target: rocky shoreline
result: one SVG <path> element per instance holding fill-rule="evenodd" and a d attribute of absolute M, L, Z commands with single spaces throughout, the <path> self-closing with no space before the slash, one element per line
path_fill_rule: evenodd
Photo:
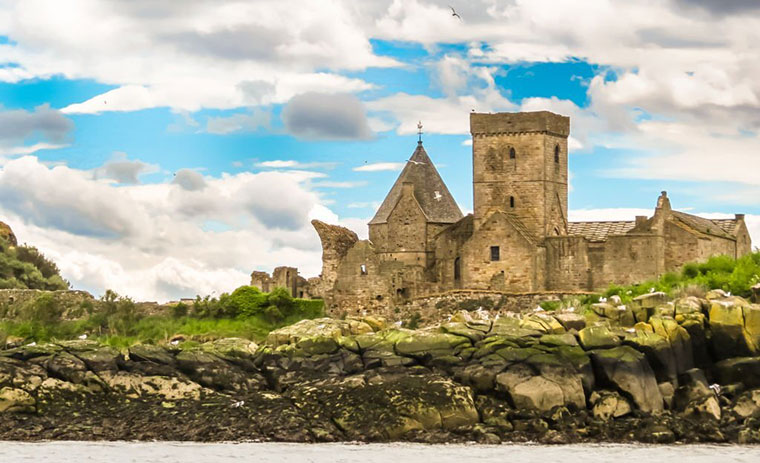
<path fill-rule="evenodd" d="M 670 301 L 661 292 L 643 296 L 624 306 L 617 298 L 592 305 L 583 315 L 574 311 L 536 312 L 493 319 L 484 311 L 462 312 L 440 325 L 417 330 L 400 329 L 373 318 L 307 320 L 274 332 L 261 347 L 244 339 L 222 339 L 184 350 L 177 345 L 137 345 L 122 351 L 86 340 L 0 349 L 0 440 L 90 440 L 265 441 L 314 442 L 353 441 L 471 442 L 488 443 L 537 441 L 543 443 L 620 442 L 671 443 L 675 442 L 760 443 L 760 305 L 714 290 L 706 298 L 688 297 Z"/>

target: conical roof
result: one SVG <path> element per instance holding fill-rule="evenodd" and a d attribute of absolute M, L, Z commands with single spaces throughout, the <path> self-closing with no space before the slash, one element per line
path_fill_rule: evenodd
<path fill-rule="evenodd" d="M 415 197 L 427 218 L 428 222 L 437 223 L 455 223 L 463 217 L 462 213 L 420 142 L 372 220 L 368 224 L 375 224 L 386 223 L 390 214 L 401 197 L 403 183 L 412 183 Z"/>

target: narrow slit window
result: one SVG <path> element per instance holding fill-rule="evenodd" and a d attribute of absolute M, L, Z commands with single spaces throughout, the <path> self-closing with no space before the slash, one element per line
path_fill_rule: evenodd
<path fill-rule="evenodd" d="M 492 246 L 490 247 L 491 261 L 499 261 L 500 259 L 500 250 L 499 246 Z"/>
<path fill-rule="evenodd" d="M 560 150 L 559 145 L 555 145 L 554 155 L 554 159 L 555 163 L 559 163 L 560 161 Z"/>
<path fill-rule="evenodd" d="M 454 261 L 454 280 L 457 281 L 461 279 L 461 261 L 460 257 L 456 257 Z"/>
<path fill-rule="evenodd" d="M 514 196 L 510 196 L 510 208 L 514 208 L 515 206 L 515 200 Z"/>
<path fill-rule="evenodd" d="M 512 159 L 516 159 L 516 152 L 514 148 L 510 148 L 509 153 L 509 158 Z"/>

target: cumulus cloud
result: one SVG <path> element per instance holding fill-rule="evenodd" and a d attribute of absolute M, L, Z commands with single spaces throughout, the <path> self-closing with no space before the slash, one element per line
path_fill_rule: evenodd
<path fill-rule="evenodd" d="M 22 110 L 0 110 L 0 146 L 6 147 L 18 144 L 33 136 L 40 136 L 57 145 L 64 141 L 73 129 L 74 125 L 72 121 L 64 116 L 60 111 L 51 108 L 47 105 L 42 105 L 32 111 Z M 55 145 L 46 144 L 45 150 Z"/>
<path fill-rule="evenodd" d="M 164 300 L 230 290 L 247 282 L 250 271 L 257 269 L 271 270 L 276 265 L 295 265 L 307 276 L 318 275 L 321 265 L 321 250 L 319 239 L 309 223 L 312 217 L 342 223 L 324 204 L 320 196 L 311 189 L 310 182 L 316 176 L 302 171 L 225 174 L 220 177 L 204 177 L 206 188 L 196 188 L 198 184 L 165 183 L 116 186 L 94 179 L 90 172 L 63 166 L 49 167 L 31 155 L 5 162 L 0 169 L 0 216 L 11 225 L 21 240 L 36 245 L 60 265 L 64 276 L 76 286 L 101 294 L 107 287 L 143 300 Z M 186 171 L 178 171 L 180 179 L 199 179 Z"/>
<path fill-rule="evenodd" d="M 135 184 L 140 182 L 139 177 L 144 174 L 156 172 L 159 170 L 157 165 L 148 163 L 138 160 L 130 160 L 124 152 L 116 152 L 113 157 L 102 166 L 93 171 L 93 175 L 95 179 L 102 178 L 111 179 L 122 184 Z"/>
<path fill-rule="evenodd" d="M 178 185 L 182 188 L 189 191 L 196 191 L 204 189 L 207 186 L 205 181 L 203 175 L 196 171 L 191 169 L 180 169 L 175 174 L 172 182 Z"/>
<path fill-rule="evenodd" d="M 369 127 L 364 106 L 357 97 L 349 94 L 331 94 L 310 92 L 293 97 L 283 110 L 282 115 L 283 121 L 288 132 L 300 138 L 315 139 L 366 139 L 371 137 L 372 133 Z"/>
<path fill-rule="evenodd" d="M 98 113 L 106 111 L 130 111 L 155 107 L 165 107 L 193 111 L 203 108 L 229 109 L 244 106 L 285 102 L 294 95 L 310 91 L 349 92 L 365 90 L 372 87 L 361 79 L 342 76 L 340 72 L 399 65 L 391 58 L 373 53 L 367 26 L 371 22 L 352 3 L 338 0 L 323 3 L 317 9 L 307 0 L 231 0 L 222 4 L 205 0 L 179 3 L 137 2 L 139 8 L 110 0 L 91 0 L 85 4 L 67 5 L 55 0 L 24 1 L 0 0 L 0 34 L 11 39 L 13 44 L 0 44 L 3 62 L 14 63 L 13 67 L 0 67 L 0 79 L 7 82 L 61 75 L 67 78 L 85 78 L 116 86 L 113 90 L 65 108 L 66 113 Z"/>

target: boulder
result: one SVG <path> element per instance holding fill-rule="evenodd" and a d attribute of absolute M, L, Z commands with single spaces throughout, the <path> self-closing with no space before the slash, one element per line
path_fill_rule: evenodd
<path fill-rule="evenodd" d="M 21 389 L 8 387 L 0 388 L 0 413 L 31 413 L 35 412 L 36 401 L 29 393 Z"/>
<path fill-rule="evenodd" d="M 620 345 L 621 341 L 619 337 L 610 331 L 608 327 L 604 325 L 595 325 L 593 326 L 589 326 L 579 331 L 578 336 L 581 345 L 585 350 L 589 350 L 603 348 L 612 348 Z"/>
<path fill-rule="evenodd" d="M 456 355 L 463 347 L 472 345 L 467 337 L 432 331 L 413 331 L 411 335 L 400 340 L 396 343 L 395 348 L 396 352 L 400 355 L 418 358 L 429 356 L 436 357 Z"/>
<path fill-rule="evenodd" d="M 650 365 L 653 370 L 658 381 L 674 381 L 677 379 L 678 371 L 677 361 L 670 343 L 666 338 L 656 333 L 651 325 L 646 324 L 647 329 L 642 329 L 637 323 L 637 328 L 634 335 L 625 336 L 624 344 L 632 346 L 637 350 L 645 354 Z"/>
<path fill-rule="evenodd" d="M 552 316 L 548 314 L 539 312 L 540 313 L 533 313 L 526 316 L 521 320 L 520 325 L 521 328 L 529 330 L 534 330 L 541 333 L 549 333 L 560 334 L 566 331 L 565 330 L 564 326 Z"/>
<path fill-rule="evenodd" d="M 581 315 L 577 313 L 573 312 L 559 312 L 552 315 L 567 331 L 573 330 L 579 331 L 586 326 L 586 322 L 585 318 Z"/>
<path fill-rule="evenodd" d="M 663 292 L 652 292 L 635 297 L 630 305 L 634 309 L 639 308 L 647 310 L 650 314 L 657 307 L 667 303 L 668 299 L 667 294 Z"/>
<path fill-rule="evenodd" d="M 597 372 L 597 381 L 602 385 L 609 385 L 631 397 L 637 408 L 646 412 L 655 412 L 663 409 L 663 400 L 654 373 L 646 359 L 645 355 L 628 346 L 621 346 L 604 350 L 598 349 L 591 352 L 591 357 L 595 372 Z"/>
<path fill-rule="evenodd" d="M 568 362 L 560 357 L 548 354 L 538 354 L 529 358 L 526 363 L 518 363 L 511 366 L 495 377 L 496 389 L 505 393 L 515 407 L 541 411 L 548 411 L 557 406 L 572 406 L 576 408 L 585 408 L 585 398 L 582 378 L 578 371 Z"/>
<path fill-rule="evenodd" d="M 631 413 L 632 407 L 629 401 L 618 393 L 613 391 L 608 391 L 602 390 L 591 394 L 590 401 L 592 405 L 592 413 L 594 417 L 607 421 L 613 418 L 621 417 Z"/>
<path fill-rule="evenodd" d="M 679 376 L 679 386 L 675 391 L 673 399 L 673 406 L 675 410 L 682 412 L 687 416 L 708 417 L 720 421 L 721 413 L 720 405 L 715 394 L 709 387 L 703 371 L 699 369 L 691 369 Z"/>
<path fill-rule="evenodd" d="M 176 400 L 199 400 L 214 393 L 212 390 L 205 388 L 194 382 L 175 377 L 153 376 L 146 376 L 120 371 L 116 373 L 110 372 L 104 372 L 101 376 L 111 389 L 125 395 L 129 398 L 150 397 L 171 401 Z"/>
<path fill-rule="evenodd" d="M 737 297 L 731 297 L 712 300 L 709 315 L 709 324 L 712 335 L 711 347 L 718 358 L 725 358 L 744 355 L 760 355 L 760 306 L 750 304 L 744 299 Z"/>
<path fill-rule="evenodd" d="M 760 418 L 760 389 L 754 389 L 756 390 L 747 391 L 738 398 L 732 410 L 736 415 L 743 419 L 750 418 L 748 417 Z"/>
<path fill-rule="evenodd" d="M 741 383 L 748 388 L 760 388 L 760 357 L 739 357 L 727 359 L 717 362 L 714 366 L 714 373 L 719 384 L 728 384 Z"/>
<path fill-rule="evenodd" d="M 218 390 L 237 391 L 256 390 L 260 388 L 263 378 L 247 375 L 237 367 L 211 354 L 198 350 L 186 350 L 179 353 L 176 357 L 177 364 L 180 370 L 187 374 L 194 381 L 206 387 Z"/>
<path fill-rule="evenodd" d="M 337 339 L 343 336 L 357 335 L 374 332 L 373 326 L 363 320 L 349 319 L 343 320 L 328 318 L 317 318 L 319 319 L 302 320 L 294 324 L 270 332 L 265 343 L 274 347 L 286 344 L 295 344 L 302 339 L 316 337 Z"/>

